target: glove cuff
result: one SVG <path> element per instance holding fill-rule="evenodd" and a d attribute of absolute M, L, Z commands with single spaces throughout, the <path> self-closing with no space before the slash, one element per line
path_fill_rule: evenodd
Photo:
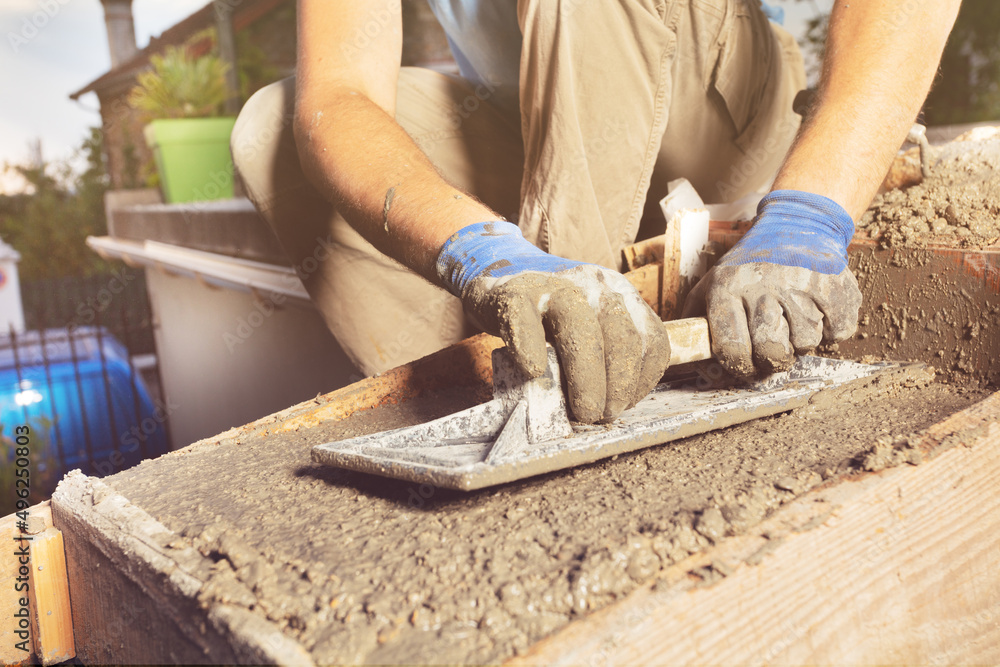
<path fill-rule="evenodd" d="M 517 226 L 505 221 L 488 221 L 465 226 L 450 237 L 441 248 L 435 266 L 437 276 L 443 286 L 453 294 L 460 297 L 470 282 L 481 275 L 494 275 L 511 266 L 510 257 L 533 251 L 541 252 L 526 240 Z"/>
<path fill-rule="evenodd" d="M 768 224 L 794 224 L 801 228 L 807 226 L 809 231 L 824 235 L 836 241 L 842 248 L 845 254 L 854 234 L 855 228 L 854 221 L 844 208 L 831 199 L 817 194 L 794 190 L 778 190 L 768 194 L 759 202 L 757 213 L 758 224 L 764 221 Z"/>
<path fill-rule="evenodd" d="M 823 196 L 794 190 L 779 190 L 769 194 L 760 201 L 756 222 L 743 237 L 720 261 L 716 266 L 736 266 L 749 263 L 767 263 L 781 266 L 798 267 L 826 274 L 838 274 L 847 267 L 847 249 L 854 232 L 854 221 L 839 204 Z"/>

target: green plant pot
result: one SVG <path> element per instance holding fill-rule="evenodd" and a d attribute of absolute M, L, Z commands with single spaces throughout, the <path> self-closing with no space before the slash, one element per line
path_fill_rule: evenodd
<path fill-rule="evenodd" d="M 232 117 L 215 118 L 169 119 L 153 120 L 144 130 L 146 141 L 154 154 L 165 200 L 169 203 L 176 203 L 231 198 L 233 194 L 233 179 L 234 169 L 230 155 L 229 140 L 236 119 Z"/>

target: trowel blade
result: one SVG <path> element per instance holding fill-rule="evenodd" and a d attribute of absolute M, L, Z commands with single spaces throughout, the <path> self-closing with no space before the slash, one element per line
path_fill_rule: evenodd
<path fill-rule="evenodd" d="M 660 384 L 653 392 L 611 424 L 591 426 L 573 423 L 571 434 L 533 443 L 513 457 L 488 457 L 510 413 L 502 413 L 496 400 L 425 424 L 314 446 L 311 456 L 317 463 L 419 483 L 462 490 L 473 490 L 551 472 L 775 414 L 803 406 L 820 390 L 901 367 L 898 363 L 867 364 L 808 356 L 800 358 L 789 371 L 772 375 L 756 384 L 725 389 L 703 386 L 704 382 L 677 381 Z M 473 434 L 456 425 L 469 423 L 473 413 L 480 419 L 489 414 L 492 426 Z"/>

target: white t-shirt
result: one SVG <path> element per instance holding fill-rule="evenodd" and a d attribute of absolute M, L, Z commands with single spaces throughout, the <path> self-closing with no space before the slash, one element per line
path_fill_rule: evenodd
<path fill-rule="evenodd" d="M 490 103 L 515 112 L 518 104 L 518 88 L 519 66 L 522 38 L 517 19 L 517 0 L 429 0 L 430 6 L 445 32 L 462 76 L 478 86 L 476 95 L 487 98 Z"/>

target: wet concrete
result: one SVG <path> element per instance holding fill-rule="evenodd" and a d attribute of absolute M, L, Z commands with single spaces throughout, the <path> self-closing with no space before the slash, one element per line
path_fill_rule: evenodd
<path fill-rule="evenodd" d="M 578 616 L 612 603 L 665 568 L 731 533 L 747 530 L 782 503 L 839 474 L 859 474 L 873 465 L 872 444 L 886 438 L 890 449 L 903 451 L 899 464 L 909 460 L 902 440 L 983 397 L 986 392 L 935 383 L 926 372 L 913 371 L 894 378 L 871 379 L 820 395 L 806 408 L 610 460 L 475 493 L 450 492 L 311 465 L 310 448 L 316 443 L 438 415 L 443 407 L 462 408 L 461 396 L 452 393 L 439 403 L 432 397 L 362 413 L 338 423 L 275 435 L 276 423 L 230 439 L 200 443 L 107 479 L 115 489 L 182 537 L 183 546 L 193 546 L 217 562 L 212 580 L 202 593 L 202 604 L 224 601 L 268 617 L 305 646 L 317 662 L 487 662 L 511 657 Z"/>

